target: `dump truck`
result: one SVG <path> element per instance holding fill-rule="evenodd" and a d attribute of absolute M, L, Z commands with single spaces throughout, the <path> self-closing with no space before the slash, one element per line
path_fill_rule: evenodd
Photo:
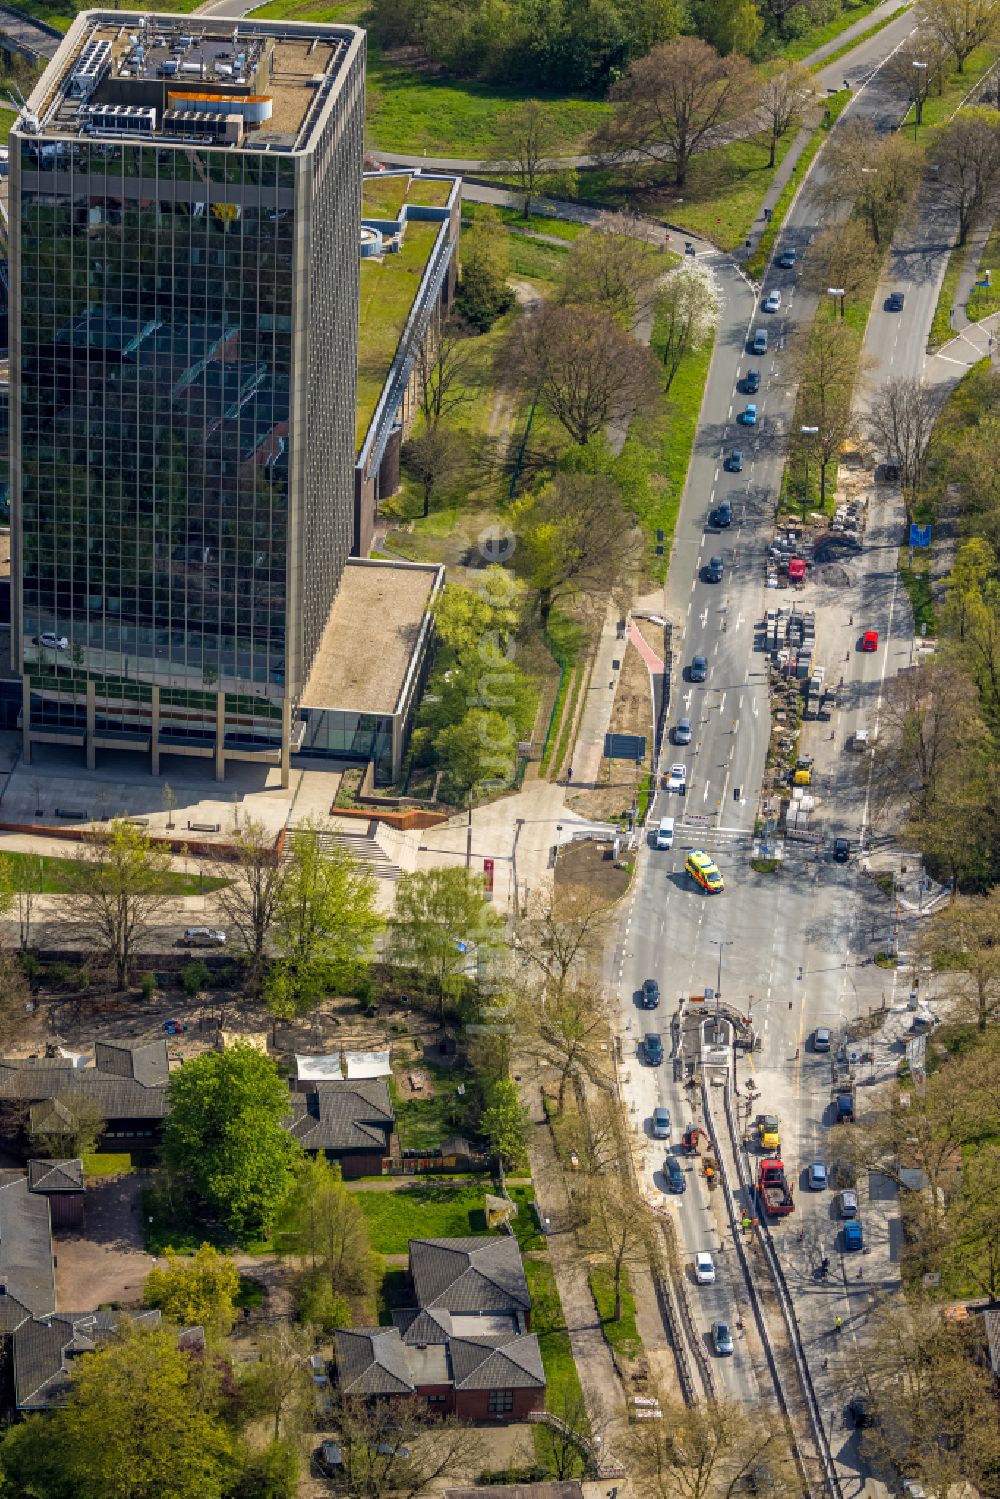
<path fill-rule="evenodd" d="M 769 1158 L 762 1161 L 759 1168 L 757 1183 L 757 1197 L 769 1214 L 776 1217 L 790 1214 L 794 1209 L 793 1193 L 786 1176 L 782 1161 L 776 1158 Z"/>
<path fill-rule="evenodd" d="M 758 1114 L 755 1123 L 755 1135 L 758 1145 L 765 1151 L 778 1151 L 780 1147 L 779 1120 L 778 1116 L 769 1114 Z"/>

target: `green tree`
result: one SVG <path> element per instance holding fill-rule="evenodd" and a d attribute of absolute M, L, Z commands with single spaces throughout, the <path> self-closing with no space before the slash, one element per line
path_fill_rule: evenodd
<path fill-rule="evenodd" d="M 224 920 L 238 935 L 247 954 L 246 988 L 252 993 L 259 992 L 263 981 L 267 940 L 274 922 L 287 869 L 287 863 L 278 851 L 274 834 L 253 820 L 247 820 L 231 834 L 223 859 L 214 872 L 223 883 L 214 895 L 215 903 Z"/>
<path fill-rule="evenodd" d="M 118 1340 L 74 1361 L 68 1407 L 50 1415 L 29 1417 L 23 1426 L 9 1430 L 0 1448 L 0 1462 L 9 1494 L 32 1499 L 69 1499 L 73 1494 L 93 1499 L 221 1499 L 230 1494 L 239 1468 L 235 1443 L 219 1417 L 219 1390 L 214 1367 L 177 1348 L 174 1335 L 166 1330 L 135 1330 L 126 1322 Z"/>
<path fill-rule="evenodd" d="M 454 800 L 470 801 L 512 785 L 517 766 L 518 725 L 513 719 L 497 711 L 475 707 L 468 710 L 460 720 L 441 729 L 437 737 L 437 759 L 448 779 L 448 794 Z"/>
<path fill-rule="evenodd" d="M 432 984 L 438 996 L 442 1019 L 448 1000 L 458 997 L 472 948 L 482 954 L 501 941 L 502 921 L 484 894 L 482 878 L 459 868 L 446 868 L 406 874 L 397 882 L 395 907 L 390 929 L 392 955 L 399 964 L 415 969 Z"/>
<path fill-rule="evenodd" d="M 296 1169 L 294 1186 L 289 1199 L 290 1214 L 303 1256 L 307 1260 L 311 1283 L 322 1282 L 337 1296 L 370 1296 L 374 1290 L 378 1261 L 371 1248 L 366 1219 L 357 1197 L 344 1186 L 339 1168 L 320 1157 L 302 1159 Z"/>
<path fill-rule="evenodd" d="M 401 459 L 403 467 L 420 485 L 422 501 L 422 513 L 425 518 L 430 515 L 433 502 L 443 493 L 453 493 L 461 484 L 468 471 L 470 459 L 469 440 L 462 430 L 443 422 L 432 426 L 426 425 L 403 445 Z"/>
<path fill-rule="evenodd" d="M 478 576 L 476 588 L 468 588 L 452 583 L 447 584 L 439 595 L 433 607 L 435 626 L 438 639 L 458 657 L 478 650 L 484 637 L 495 634 L 498 647 L 503 650 L 518 626 L 523 595 L 523 587 L 507 568 L 492 563 Z"/>
<path fill-rule="evenodd" d="M 31 1112 L 28 1134 L 32 1153 L 45 1158 L 71 1158 L 93 1152 L 107 1125 L 98 1102 L 82 1093 L 73 1092 L 35 1105 Z"/>
<path fill-rule="evenodd" d="M 710 332 L 716 309 L 710 284 L 699 272 L 679 268 L 664 280 L 657 298 L 654 331 L 654 345 L 661 359 L 665 374 L 665 390 L 669 392 L 686 355 L 702 345 Z"/>
<path fill-rule="evenodd" d="M 126 988 L 135 952 L 167 902 L 166 877 L 171 862 L 168 850 L 154 846 L 144 830 L 121 818 L 115 818 L 108 829 L 92 832 L 83 846 L 82 856 L 68 870 L 67 922 L 98 943 L 111 968 L 118 988 Z"/>
<path fill-rule="evenodd" d="M 514 305 L 514 294 L 509 284 L 510 257 L 508 236 L 497 215 L 490 211 L 482 211 L 462 237 L 460 278 L 456 304 L 463 317 L 480 332 L 485 332 Z"/>
<path fill-rule="evenodd" d="M 234 1261 L 206 1243 L 192 1256 L 180 1256 L 170 1247 L 165 1251 L 166 1267 L 155 1266 L 149 1275 L 143 1292 L 146 1305 L 160 1309 L 167 1319 L 182 1326 L 199 1324 L 211 1329 L 229 1332 L 235 1319 L 235 1299 L 239 1292 L 240 1274 Z"/>
<path fill-rule="evenodd" d="M 561 300 L 570 304 L 599 307 L 612 314 L 624 328 L 631 329 L 637 317 L 649 311 L 655 299 L 656 289 L 663 272 L 662 254 L 658 248 L 636 235 L 633 222 L 624 214 L 603 215 L 596 226 L 580 236 L 571 244 L 561 285 Z"/>
<path fill-rule="evenodd" d="M 488 1136 L 493 1151 L 508 1169 L 526 1164 L 527 1159 L 527 1143 L 530 1126 L 530 1113 L 521 1103 L 516 1082 L 509 1078 L 501 1078 L 492 1085 L 481 1121 L 482 1132 Z"/>
<path fill-rule="evenodd" d="M 544 629 L 555 604 L 584 596 L 604 597 L 623 588 L 636 565 L 641 539 L 632 517 L 626 512 L 617 484 L 605 476 L 573 471 L 558 473 L 550 483 L 518 500 L 511 513 L 521 535 L 521 558 L 531 584 L 537 591 L 540 621 Z"/>
<path fill-rule="evenodd" d="M 765 22 L 753 0 L 711 0 L 699 9 L 698 32 L 724 56 L 734 53 L 749 55 L 753 53 L 763 32 Z"/>
<path fill-rule="evenodd" d="M 167 1163 L 174 1174 L 188 1181 L 199 1197 L 238 1239 L 270 1231 L 289 1186 L 288 1172 L 300 1150 L 284 1126 L 290 1114 L 290 1096 L 272 1061 L 251 1045 L 239 1044 L 224 1052 L 201 1054 L 170 1075 L 168 1083 L 169 1110 L 164 1127 L 164 1146 Z"/>
<path fill-rule="evenodd" d="M 273 1012 L 286 1017 L 303 1011 L 336 986 L 350 984 L 371 960 L 375 938 L 383 923 L 376 910 L 377 876 L 340 846 L 325 847 L 322 828 L 307 822 L 296 828 L 276 905 L 272 931 L 276 962 L 267 984 L 268 999 Z"/>
<path fill-rule="evenodd" d="M 309 1359 L 315 1348 L 315 1339 L 310 1329 L 279 1323 L 263 1330 L 256 1338 L 257 1361 L 245 1368 L 239 1386 L 240 1401 L 245 1417 L 269 1419 L 273 1424 L 272 1433 L 274 1443 L 300 1435 L 312 1413 L 314 1401 L 314 1390 Z"/>

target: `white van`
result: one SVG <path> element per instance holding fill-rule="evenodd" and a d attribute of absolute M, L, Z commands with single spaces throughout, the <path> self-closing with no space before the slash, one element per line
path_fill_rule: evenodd
<path fill-rule="evenodd" d="M 673 846 L 674 834 L 674 818 L 666 817 L 661 820 L 656 834 L 655 847 L 659 849 L 669 849 Z"/>

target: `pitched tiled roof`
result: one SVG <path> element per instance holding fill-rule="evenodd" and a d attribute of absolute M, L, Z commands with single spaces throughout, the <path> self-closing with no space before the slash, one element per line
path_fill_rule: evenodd
<path fill-rule="evenodd" d="M 485 1389 L 544 1388 L 546 1383 L 537 1337 L 533 1334 L 525 1334 L 498 1347 L 490 1348 L 475 1340 L 452 1338 L 449 1345 L 455 1389 Z"/>
<path fill-rule="evenodd" d="M 167 1082 L 169 1067 L 166 1041 L 162 1038 L 146 1042 L 112 1041 L 97 1041 L 95 1049 L 96 1069 L 106 1074 L 134 1080 L 146 1087 L 159 1086 Z"/>
<path fill-rule="evenodd" d="M 531 1302 L 517 1241 L 511 1236 L 484 1236 L 443 1239 L 412 1239 L 409 1245 L 411 1273 L 418 1305 L 424 1308 L 441 1307 L 456 1313 L 530 1310 Z"/>
<path fill-rule="evenodd" d="M 393 1323 L 398 1329 L 404 1343 L 411 1346 L 441 1344 L 446 1343 L 451 1335 L 451 1314 L 445 1309 L 407 1309 L 393 1312 Z"/>
<path fill-rule="evenodd" d="M 5 1181 L 0 1187 L 0 1280 L 5 1292 L 35 1315 L 51 1313 L 55 1307 L 54 1267 L 51 1246 L 49 1204 L 45 1196 L 29 1193 L 27 1177 L 22 1175 Z"/>
<path fill-rule="evenodd" d="M 377 1327 L 365 1329 L 337 1329 L 334 1334 L 334 1350 L 339 1388 L 345 1393 L 368 1395 L 408 1394 L 414 1391 L 406 1356 L 406 1352 L 397 1328 Z"/>
<path fill-rule="evenodd" d="M 69 1388 L 71 1363 L 73 1355 L 93 1351 L 105 1339 L 116 1332 L 123 1316 L 140 1326 L 155 1327 L 161 1322 L 158 1310 L 131 1313 L 102 1311 L 86 1313 L 61 1312 L 42 1319 L 32 1319 L 25 1322 L 14 1333 L 13 1348 L 16 1403 L 20 1410 L 43 1410 L 65 1403 Z"/>
<path fill-rule="evenodd" d="M 146 1086 L 131 1078 L 112 1075 L 93 1069 L 79 1069 L 68 1066 L 42 1066 L 6 1059 L 0 1061 L 0 1100 L 18 1100 L 34 1102 L 57 1099 L 71 1105 L 73 1096 L 84 1096 L 96 1103 L 105 1119 L 147 1118 L 162 1119 L 167 1113 L 167 1092 L 162 1085 Z"/>
<path fill-rule="evenodd" d="M 77 1158 L 58 1160 L 28 1160 L 27 1171 L 29 1191 L 47 1193 L 73 1191 L 80 1191 L 84 1189 L 82 1159 Z"/>
<path fill-rule="evenodd" d="M 372 1079 L 320 1082 L 306 1094 L 291 1094 L 292 1120 L 289 1126 L 290 1133 L 308 1150 L 348 1151 L 353 1150 L 385 1151 L 388 1134 L 395 1120 L 386 1079 Z"/>

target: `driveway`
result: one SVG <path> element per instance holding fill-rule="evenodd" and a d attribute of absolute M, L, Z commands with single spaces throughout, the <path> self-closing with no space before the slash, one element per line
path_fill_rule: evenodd
<path fill-rule="evenodd" d="M 107 1302 L 141 1302 L 144 1282 L 155 1261 L 143 1248 L 141 1217 L 142 1177 L 122 1176 L 103 1179 L 94 1185 L 88 1184 L 85 1196 L 86 1224 L 83 1234 L 61 1235 L 55 1239 L 57 1305 L 61 1310 L 90 1311 Z"/>

